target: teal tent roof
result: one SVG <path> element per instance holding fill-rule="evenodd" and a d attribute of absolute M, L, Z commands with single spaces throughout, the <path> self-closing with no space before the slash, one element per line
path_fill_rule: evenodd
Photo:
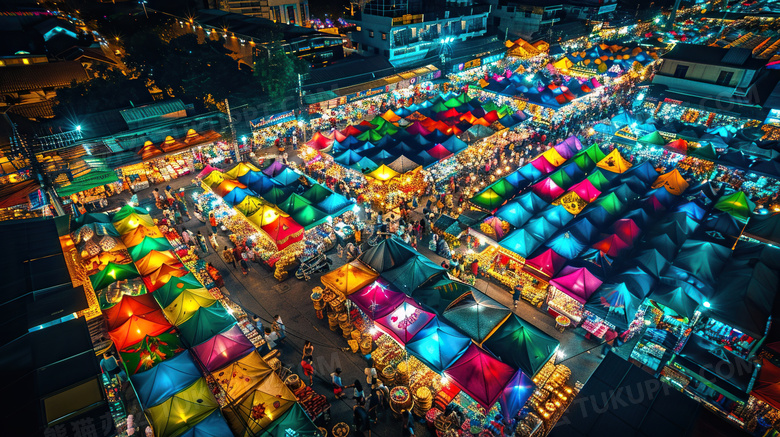
<path fill-rule="evenodd" d="M 483 344 L 483 347 L 499 357 L 503 362 L 511 365 L 532 376 L 536 374 L 555 354 L 560 344 L 557 340 L 516 315 L 512 314 Z"/>
<path fill-rule="evenodd" d="M 320 210 L 330 215 L 338 215 L 346 209 L 352 206 L 354 204 L 348 200 L 343 196 L 337 193 L 333 193 L 325 199 L 315 205 Z"/>
<path fill-rule="evenodd" d="M 444 312 L 443 317 L 451 324 L 478 343 L 483 341 L 500 323 L 512 313 L 509 309 L 481 292 L 473 291 L 471 297 L 463 300 Z"/>
<path fill-rule="evenodd" d="M 360 255 L 359 259 L 374 270 L 379 273 L 398 267 L 405 263 L 409 259 L 418 255 L 416 251 L 398 239 L 392 237 L 381 241 L 381 242 L 375 246 L 370 248 Z"/>
<path fill-rule="evenodd" d="M 202 343 L 226 329 L 232 326 L 236 321 L 224 308 L 221 304 L 217 303 L 208 307 L 200 307 L 195 314 L 185 322 L 178 326 L 181 337 L 192 347 Z"/>
<path fill-rule="evenodd" d="M 436 372 L 441 373 L 459 358 L 466 350 L 471 343 L 471 339 L 465 336 L 452 327 L 445 323 L 440 322 L 438 318 L 434 318 L 405 345 L 407 351 Z"/>
<path fill-rule="evenodd" d="M 497 210 L 495 214 L 496 216 L 505 221 L 515 228 L 521 228 L 533 215 L 533 213 L 525 209 L 519 201 L 513 200 L 508 203 Z"/>
<path fill-rule="evenodd" d="M 515 253 L 524 258 L 526 258 L 538 247 L 539 247 L 544 239 L 536 236 L 526 229 L 520 229 L 512 232 L 500 242 L 500 245 L 508 250 Z"/>
<path fill-rule="evenodd" d="M 435 276 L 447 270 L 422 255 L 417 255 L 399 266 L 390 270 L 387 270 L 382 273 L 382 277 L 395 286 L 400 291 L 408 295 Z"/>
<path fill-rule="evenodd" d="M 193 361 L 189 351 L 185 351 L 162 362 L 148 370 L 131 376 L 131 380 L 142 407 L 144 409 L 157 405 L 189 386 L 201 377 L 201 373 Z"/>

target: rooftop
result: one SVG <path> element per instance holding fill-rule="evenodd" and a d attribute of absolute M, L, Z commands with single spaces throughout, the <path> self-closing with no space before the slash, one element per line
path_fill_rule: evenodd
<path fill-rule="evenodd" d="M 89 78 L 86 72 L 80 62 L 72 61 L 63 61 L 65 62 L 44 63 L 22 66 L 17 66 L 0 68 L 0 93 L 9 93 L 50 88 L 64 87 L 70 85 L 72 81 L 83 81 Z"/>
<path fill-rule="evenodd" d="M 743 48 L 724 48 L 700 45 L 686 44 L 677 44 L 671 51 L 662 56 L 664 58 L 700 64 L 713 65 L 732 67 L 741 67 L 745 69 L 757 70 L 766 65 L 767 60 L 753 58 L 750 50 Z"/>

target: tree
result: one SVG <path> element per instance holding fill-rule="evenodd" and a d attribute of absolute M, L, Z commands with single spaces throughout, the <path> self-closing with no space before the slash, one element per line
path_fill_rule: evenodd
<path fill-rule="evenodd" d="M 55 115 L 68 117 L 79 114 L 86 114 L 126 107 L 132 104 L 141 104 L 151 102 L 152 98 L 142 81 L 128 78 L 119 70 L 100 65 L 95 68 L 95 77 L 88 81 L 72 83 L 69 88 L 62 88 L 57 91 L 57 103 L 54 108 Z"/>
<path fill-rule="evenodd" d="M 265 56 L 259 55 L 255 62 L 255 75 L 263 92 L 274 102 L 279 102 L 285 98 L 295 94 L 298 84 L 298 75 L 307 73 L 309 67 L 307 63 L 292 55 L 285 53 L 281 46 L 276 43 L 271 43 L 266 49 Z"/>

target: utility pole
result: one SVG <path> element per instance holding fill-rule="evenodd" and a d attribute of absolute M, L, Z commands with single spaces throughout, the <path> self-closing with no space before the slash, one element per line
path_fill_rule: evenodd
<path fill-rule="evenodd" d="M 240 149 L 238 143 L 236 139 L 236 134 L 231 112 L 228 99 L 226 97 L 225 102 L 226 110 L 228 118 L 231 133 L 231 137 L 230 139 L 233 145 L 236 161 L 237 163 L 240 162 Z"/>
<path fill-rule="evenodd" d="M 671 30 L 673 29 L 674 23 L 676 20 L 677 12 L 680 6 L 681 2 L 681 0 L 675 0 L 675 3 L 672 11 L 671 11 L 669 19 L 665 26 L 666 30 Z"/>

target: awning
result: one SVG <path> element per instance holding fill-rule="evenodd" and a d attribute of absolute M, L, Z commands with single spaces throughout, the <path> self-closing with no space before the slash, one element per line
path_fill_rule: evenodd
<path fill-rule="evenodd" d="M 65 186 L 56 187 L 56 192 L 60 197 L 64 197 L 99 186 L 116 182 L 119 180 L 115 171 L 111 170 L 93 170 L 87 174 L 76 178 L 69 184 Z"/>

